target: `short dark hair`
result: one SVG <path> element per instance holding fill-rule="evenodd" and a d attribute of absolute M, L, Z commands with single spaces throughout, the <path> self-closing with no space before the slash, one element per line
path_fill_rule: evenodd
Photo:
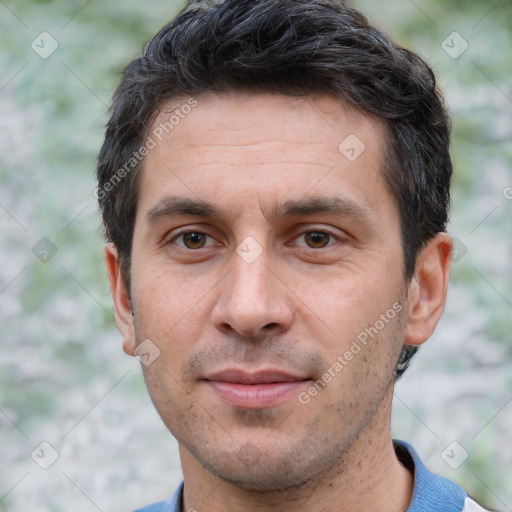
<path fill-rule="evenodd" d="M 128 64 L 114 98 L 104 142 L 99 155 L 97 170 L 99 202 L 107 239 L 118 249 L 122 276 L 129 291 L 131 249 L 135 219 L 140 161 L 119 180 L 120 171 L 144 143 L 150 126 L 163 105 L 170 100 L 206 92 L 268 92 L 296 96 L 304 96 L 325 92 L 333 93 L 345 102 L 384 120 L 388 135 L 386 154 L 383 164 L 383 176 L 397 203 L 400 217 L 405 279 L 410 279 L 414 272 L 417 253 L 432 237 L 446 229 L 452 168 L 449 147 L 450 120 L 432 70 L 418 55 L 400 46 L 369 23 L 366 17 L 340 0 L 226 0 L 218 3 L 203 2 L 192 8 L 187 8 L 158 32 L 141 56 Z M 397 371 L 401 376 L 415 351 L 414 347 L 404 346 Z"/>

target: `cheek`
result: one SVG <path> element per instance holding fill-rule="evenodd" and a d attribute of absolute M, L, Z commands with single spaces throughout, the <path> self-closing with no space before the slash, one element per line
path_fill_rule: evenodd
<path fill-rule="evenodd" d="M 375 277 L 386 273 L 368 268 L 358 272 L 344 271 L 325 280 L 319 280 L 308 277 L 296 283 L 294 292 L 298 299 L 297 304 L 303 304 L 304 316 L 310 318 L 310 321 L 322 324 L 336 337 L 340 336 L 344 339 L 351 336 L 356 336 L 361 330 L 378 321 L 381 315 L 392 309 L 395 302 L 401 300 L 402 296 L 396 282 L 396 276 L 390 277 Z"/>
<path fill-rule="evenodd" d="M 179 363 L 197 340 L 201 338 L 201 333 L 207 317 L 208 297 L 208 290 L 212 290 L 215 282 L 209 284 L 209 278 L 189 278 L 161 266 L 152 268 L 147 267 L 141 271 L 133 281 L 132 292 L 134 303 L 136 335 L 139 342 L 147 338 L 153 341 L 158 347 L 167 365 L 179 367 Z"/>
<path fill-rule="evenodd" d="M 144 320 L 151 318 L 153 322 L 163 322 L 170 327 L 193 311 L 200 299 L 211 287 L 208 282 L 208 277 L 199 278 L 188 273 L 178 271 L 168 263 L 152 263 L 148 261 L 142 268 L 133 270 L 133 296 L 136 301 L 136 305 Z M 149 321 L 145 322 L 150 325 Z"/>
<path fill-rule="evenodd" d="M 380 393 L 381 386 L 392 377 L 404 336 L 403 327 L 403 318 L 406 310 L 404 302 L 405 298 L 400 292 L 396 282 L 391 283 L 384 279 L 377 283 L 375 279 L 364 279 L 358 280 L 354 278 L 331 282 L 328 288 L 322 287 L 309 287 L 308 308 L 314 312 L 306 322 L 306 329 L 317 350 L 321 351 L 331 372 L 323 375 L 326 380 L 332 382 L 331 393 L 326 393 L 325 398 L 329 397 L 334 407 L 347 390 L 351 390 L 350 396 L 343 398 L 344 406 L 356 408 L 360 396 L 369 393 Z"/>

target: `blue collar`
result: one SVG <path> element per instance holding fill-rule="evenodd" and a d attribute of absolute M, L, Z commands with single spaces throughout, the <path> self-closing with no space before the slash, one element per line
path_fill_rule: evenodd
<path fill-rule="evenodd" d="M 402 464 L 414 474 L 414 486 L 412 499 L 407 512 L 460 512 L 463 508 L 465 499 L 467 495 L 464 490 L 454 483 L 441 476 L 430 473 L 424 465 L 413 447 L 406 442 L 395 440 L 394 444 L 396 453 Z M 134 512 L 182 512 L 182 504 L 184 483 L 182 482 L 179 486 L 170 500 L 153 504 Z"/>
<path fill-rule="evenodd" d="M 419 456 L 412 446 L 407 443 L 402 441 L 394 440 L 395 451 L 399 459 L 414 475 L 414 485 L 413 494 L 409 508 L 407 512 L 460 512 L 463 508 L 465 499 L 467 495 L 463 489 L 453 482 L 441 476 L 429 472 L 422 462 Z"/>

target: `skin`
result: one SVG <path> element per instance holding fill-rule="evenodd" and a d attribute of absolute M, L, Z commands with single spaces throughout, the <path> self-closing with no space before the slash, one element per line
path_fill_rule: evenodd
<path fill-rule="evenodd" d="M 197 97 L 198 105 L 148 153 L 142 170 L 132 252 L 131 284 L 132 314 L 115 247 L 107 243 L 106 259 L 118 327 L 122 333 L 124 350 L 132 356 L 140 342 L 149 338 L 161 354 L 143 370 L 149 392 L 162 419 L 179 442 L 185 485 L 183 510 L 234 511 L 360 511 L 379 508 L 382 512 L 407 510 L 412 490 L 412 476 L 394 456 L 390 426 L 394 372 L 402 344 L 419 345 L 430 337 L 443 311 L 452 249 L 450 236 L 441 232 L 418 255 L 415 277 L 405 283 L 398 208 L 383 180 L 381 166 L 387 139 L 384 122 L 345 105 L 326 93 L 305 99 L 266 94 L 202 94 Z M 297 392 L 307 391 L 350 347 L 354 339 L 398 303 L 403 308 L 305 405 L 295 395 L 274 407 L 248 408 L 234 406 L 221 398 L 203 378 L 213 372 L 232 367 L 249 371 L 275 367 L 311 380 L 300 383 Z M 286 202 L 314 198 L 339 197 L 352 206 L 341 211 L 278 215 L 278 207 Z M 161 213 L 169 196 L 206 201 L 218 210 L 214 216 Z M 365 144 L 365 151 L 352 162 L 337 147 L 351 133 Z M 250 264 L 236 251 L 249 237 L 256 241 L 262 253 Z M 179 236 L 184 228 L 204 235 Z M 156 117 L 153 127 L 166 120 L 167 112 Z"/>

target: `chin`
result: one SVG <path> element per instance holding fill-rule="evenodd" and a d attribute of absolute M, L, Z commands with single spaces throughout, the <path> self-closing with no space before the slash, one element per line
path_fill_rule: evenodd
<path fill-rule="evenodd" d="M 248 441 L 238 449 L 217 453 L 207 452 L 203 449 L 199 450 L 189 450 L 203 467 L 220 479 L 246 490 L 265 492 L 281 491 L 302 486 L 316 477 L 324 471 L 333 467 L 337 463 L 325 453 L 323 457 L 317 452 L 308 450 L 303 446 L 290 447 L 287 451 L 281 446 L 279 450 L 269 444 L 264 448 L 259 448 Z"/>
<path fill-rule="evenodd" d="M 245 490 L 263 492 L 274 492 L 286 490 L 298 487 L 304 484 L 309 479 L 307 475 L 298 471 L 296 466 L 291 462 L 285 465 L 280 465 L 270 468 L 269 465 L 275 463 L 269 461 L 245 466 L 238 463 L 236 467 L 232 465 L 228 466 L 224 465 L 209 468 L 212 473 L 223 481 L 228 482 Z M 288 469 L 293 466 L 293 472 Z"/>

